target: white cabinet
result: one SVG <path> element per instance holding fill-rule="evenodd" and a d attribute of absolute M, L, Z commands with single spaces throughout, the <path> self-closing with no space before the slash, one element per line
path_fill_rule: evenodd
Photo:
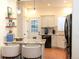
<path fill-rule="evenodd" d="M 47 16 L 41 16 L 41 27 L 47 27 L 48 25 L 48 21 L 46 17 Z"/>
<path fill-rule="evenodd" d="M 56 19 L 54 15 L 43 15 L 45 16 L 41 16 L 41 27 L 51 27 L 56 26 Z"/>
<path fill-rule="evenodd" d="M 60 32 L 60 33 L 52 36 L 52 47 L 57 47 L 62 48 L 66 48 L 66 40 L 64 34 Z"/>
<path fill-rule="evenodd" d="M 64 48 L 66 48 L 66 41 L 64 36 L 57 36 L 57 47 Z"/>
<path fill-rule="evenodd" d="M 57 47 L 57 39 L 55 35 L 52 35 L 52 45 L 51 43 L 53 49 L 54 46 L 55 47 Z"/>

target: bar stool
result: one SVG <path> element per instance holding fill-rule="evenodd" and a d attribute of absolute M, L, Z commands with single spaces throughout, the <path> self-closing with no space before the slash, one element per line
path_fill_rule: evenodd
<path fill-rule="evenodd" d="M 41 46 L 39 45 L 23 45 L 22 48 L 22 55 L 24 59 L 41 59 Z"/>
<path fill-rule="evenodd" d="M 20 53 L 19 48 L 20 48 L 19 45 L 6 45 L 2 47 L 2 51 L 1 54 L 3 59 L 13 59 L 18 58 Z"/>

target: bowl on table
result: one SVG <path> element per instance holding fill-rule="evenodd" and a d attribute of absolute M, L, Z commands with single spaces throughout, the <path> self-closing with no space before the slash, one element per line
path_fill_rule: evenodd
<path fill-rule="evenodd" d="M 16 41 L 23 41 L 23 38 L 15 38 Z"/>

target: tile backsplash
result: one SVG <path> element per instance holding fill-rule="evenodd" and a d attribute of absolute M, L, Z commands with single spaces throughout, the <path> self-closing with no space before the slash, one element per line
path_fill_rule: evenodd
<path fill-rule="evenodd" d="M 53 28 L 55 29 L 55 33 L 57 30 L 56 31 L 55 27 L 46 27 L 47 28 L 48 28 L 48 35 L 53 35 Z M 45 28 L 42 28 L 41 31 L 41 35 L 45 35 Z"/>

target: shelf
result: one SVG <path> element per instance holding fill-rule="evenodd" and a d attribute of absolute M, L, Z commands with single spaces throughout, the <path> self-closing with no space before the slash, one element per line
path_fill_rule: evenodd
<path fill-rule="evenodd" d="M 5 17 L 6 19 L 11 20 L 15 20 L 17 18 Z"/>
<path fill-rule="evenodd" d="M 57 26 L 54 26 L 50 27 L 40 27 L 43 29 L 47 28 L 54 29 L 52 28 L 57 28 Z"/>
<path fill-rule="evenodd" d="M 17 26 L 6 26 L 6 28 L 12 28 Z"/>

